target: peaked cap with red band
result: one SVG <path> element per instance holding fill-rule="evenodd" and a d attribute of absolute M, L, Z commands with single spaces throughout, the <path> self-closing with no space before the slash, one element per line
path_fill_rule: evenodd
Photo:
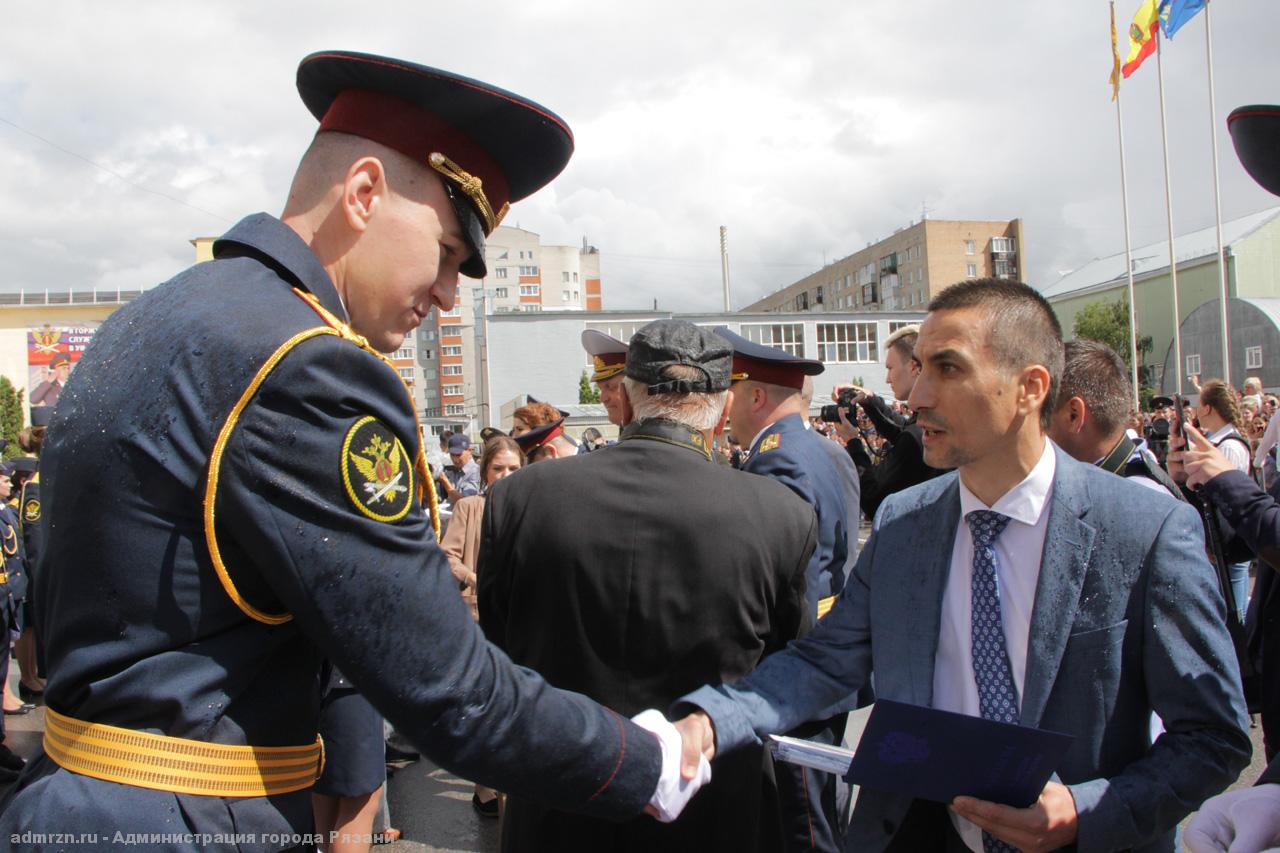
<path fill-rule="evenodd" d="M 497 226 L 511 204 L 538 191 L 563 170 L 573 151 L 573 135 L 565 122 L 546 108 L 500 88 L 441 70 L 386 57 L 342 51 L 326 51 L 308 55 L 299 66 L 296 83 L 303 102 L 320 123 L 319 131 L 343 132 L 369 139 L 394 149 L 440 174 L 473 255 L 461 266 L 461 273 L 476 278 L 485 277 L 484 240 Z"/>
<path fill-rule="evenodd" d="M 826 367 L 819 361 L 798 357 L 784 350 L 759 344 L 733 332 L 724 326 L 715 328 L 716 333 L 728 341 L 733 346 L 733 381 L 748 380 L 798 389 L 802 389 L 805 376 L 823 373 Z"/>
<path fill-rule="evenodd" d="M 539 448 L 544 446 L 555 438 L 564 434 L 563 425 L 564 417 L 555 421 L 535 428 L 513 437 L 516 442 L 526 456 Z"/>
<path fill-rule="evenodd" d="M 1280 195 L 1280 106 L 1270 105 L 1252 105 L 1240 107 L 1232 111 L 1227 120 L 1228 126 L 1238 158 L 1248 174 L 1261 186 L 1273 194 Z"/>

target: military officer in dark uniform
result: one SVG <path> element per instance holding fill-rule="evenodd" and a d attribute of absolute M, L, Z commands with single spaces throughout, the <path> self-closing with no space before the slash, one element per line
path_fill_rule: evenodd
<path fill-rule="evenodd" d="M 518 662 L 535 668 L 558 687 L 580 691 L 627 714 L 649 707 L 665 708 L 688 683 L 729 680 L 796 636 L 805 621 L 804 570 L 814 546 L 815 516 L 810 508 L 780 485 L 712 462 L 709 437 L 722 423 L 733 351 L 720 336 L 683 321 L 661 320 L 646 325 L 630 340 L 625 379 L 635 418 L 612 449 L 529 467 L 489 489 L 477 572 L 480 621 L 486 635 Z M 620 824 L 564 813 L 513 793 L 508 802 L 502 835 L 504 851 L 664 851 L 776 851 L 782 840 L 768 758 L 758 749 L 713 768 L 713 782 L 671 827 L 641 820 Z"/>
<path fill-rule="evenodd" d="M 9 670 L 9 653 L 10 633 L 18 624 L 20 602 L 25 589 L 26 580 L 21 557 L 21 538 L 16 526 L 8 512 L 0 510 L 0 583 L 0 682 L 7 682 Z M 0 715 L 0 783 L 7 783 L 16 779 L 25 762 L 5 745 L 4 715 Z M 0 500 L 7 500 L 11 485 L 12 467 L 7 463 L 0 463 Z M 24 705 L 21 711 L 4 713 L 26 713 L 32 706 Z"/>
<path fill-rule="evenodd" d="M 626 343 L 597 330 L 587 329 L 581 333 L 581 342 L 585 351 L 592 356 L 593 372 L 590 378 L 597 385 L 601 403 L 605 408 L 610 422 L 620 429 L 629 424 L 633 416 L 623 383 L 627 351 Z"/>
<path fill-rule="evenodd" d="M 516 95 L 441 71 L 382 57 L 328 51 L 307 57 L 299 67 L 298 88 L 321 127 L 299 168 L 282 218 L 250 215 L 215 243 L 213 261 L 197 265 L 117 311 L 101 326 L 62 395 L 43 455 L 43 515 L 51 532 L 37 574 L 37 600 L 50 668 L 44 753 L 31 763 L 0 811 L 0 837 L 79 831 L 187 850 L 225 833 L 244 851 L 293 847 L 311 831 L 309 789 L 322 768 L 322 745 L 316 737 L 320 660 L 327 657 L 421 751 L 457 774 L 524 796 L 605 817 L 630 817 L 647 806 L 669 820 L 697 786 L 678 786 L 678 733 L 649 719 L 645 729 L 581 696 L 557 691 L 485 642 L 464 604 L 420 502 L 430 481 L 412 400 L 384 352 L 392 352 L 432 309 L 453 307 L 458 274 L 485 275 L 483 242 L 512 203 L 547 183 L 568 161 L 573 137 L 555 114 Z"/>
<path fill-rule="evenodd" d="M 857 554 L 858 513 L 858 474 L 847 454 L 831 452 L 837 445 L 807 427 L 806 377 L 818 375 L 826 369 L 821 362 L 796 356 L 787 351 L 755 343 L 723 327 L 717 330 L 734 348 L 731 428 L 749 449 L 741 470 L 780 481 L 813 507 L 818 519 L 817 546 L 807 566 L 807 605 L 814 620 L 824 617 L 843 588 Z M 840 805 L 844 799 L 843 784 L 836 775 L 785 763 L 778 768 L 778 779 L 786 823 L 788 850 L 840 851 L 844 845 Z M 790 734 L 829 744 L 839 743 L 843 736 L 846 716 L 842 714 L 812 723 Z M 856 706 L 852 696 L 848 707 Z"/>

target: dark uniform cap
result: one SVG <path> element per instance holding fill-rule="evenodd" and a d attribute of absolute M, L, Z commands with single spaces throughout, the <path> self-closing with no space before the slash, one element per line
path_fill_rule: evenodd
<path fill-rule="evenodd" d="M 348 133 L 381 143 L 440 173 L 464 234 L 474 251 L 459 271 L 474 278 L 485 277 L 484 242 L 505 216 L 510 204 L 534 193 L 562 171 L 573 152 L 573 136 L 566 123 L 545 107 L 497 87 L 441 70 L 386 57 L 341 51 L 326 51 L 308 55 L 299 66 L 296 85 L 306 106 L 321 123 L 319 130 Z"/>
<path fill-rule="evenodd" d="M 526 457 L 534 450 L 545 445 L 558 436 L 563 434 L 563 417 L 548 424 L 543 425 L 513 437 Z"/>
<path fill-rule="evenodd" d="M 825 367 L 820 361 L 798 357 L 787 351 L 753 342 L 723 326 L 715 328 L 716 333 L 730 342 L 734 350 L 733 365 L 733 381 L 749 380 L 798 389 L 802 389 L 805 375 L 818 375 L 825 371 Z"/>
<path fill-rule="evenodd" d="M 30 422 L 32 427 L 47 427 L 51 419 L 54 407 L 49 405 L 42 406 L 33 406 L 30 411 Z"/>
<path fill-rule="evenodd" d="M 12 464 L 8 462 L 0 462 L 0 477 L 13 477 L 15 470 Z"/>
<path fill-rule="evenodd" d="M 60 352 L 54 355 L 49 362 L 50 369 L 55 368 L 62 364 L 70 364 L 71 360 L 68 354 Z"/>
<path fill-rule="evenodd" d="M 709 330 L 685 321 L 664 319 L 646 324 L 633 335 L 629 344 L 625 371 L 627 376 L 647 385 L 649 395 L 671 393 L 718 392 L 729 388 L 732 363 L 732 349 L 726 340 Z M 664 376 L 666 369 L 674 366 L 688 366 L 700 369 L 704 375 L 701 379 L 670 379 Z"/>
<path fill-rule="evenodd" d="M 1228 126 L 1238 158 L 1246 171 L 1258 184 L 1273 194 L 1280 195 L 1280 106 L 1270 105 L 1250 105 L 1240 107 L 1232 111 L 1227 120 Z"/>
<path fill-rule="evenodd" d="M 625 370 L 628 347 L 626 343 L 611 336 L 593 329 L 587 329 L 581 333 L 581 342 L 584 350 L 593 357 L 594 371 L 590 378 L 594 383 L 612 378 Z"/>
<path fill-rule="evenodd" d="M 13 471 L 17 473 L 30 474 L 34 474 L 38 465 L 38 461 L 36 457 L 28 456 L 21 456 L 9 460 L 6 464 L 10 465 Z"/>
<path fill-rule="evenodd" d="M 1151 400 L 1151 405 L 1153 409 L 1157 408 L 1174 407 L 1174 401 L 1171 397 L 1163 396 L 1154 396 Z"/>

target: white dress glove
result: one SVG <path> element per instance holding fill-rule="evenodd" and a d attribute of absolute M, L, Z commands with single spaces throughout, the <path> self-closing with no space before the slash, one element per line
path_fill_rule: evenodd
<path fill-rule="evenodd" d="M 1184 844 L 1191 853 L 1253 853 L 1280 847 L 1280 784 L 1266 784 L 1222 794 L 1208 800 L 1190 822 L 1184 834 Z"/>
<path fill-rule="evenodd" d="M 705 756 L 700 757 L 698 776 L 692 780 L 684 780 L 681 775 L 681 763 L 683 744 L 679 730 L 660 712 L 651 708 L 631 718 L 633 723 L 653 733 L 658 739 L 662 752 L 662 765 L 657 787 L 649 803 L 660 822 L 668 823 L 674 821 L 697 791 L 711 780 L 711 768 Z"/>

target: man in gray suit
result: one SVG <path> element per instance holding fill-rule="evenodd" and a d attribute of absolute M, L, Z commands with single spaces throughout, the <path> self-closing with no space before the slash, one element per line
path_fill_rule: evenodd
<path fill-rule="evenodd" d="M 1070 750 L 1034 805 L 1020 809 L 960 797 L 946 808 L 863 786 L 846 838 L 846 849 L 1050 850 L 1074 843 L 1081 850 L 1173 850 L 1176 823 L 1208 797 L 1226 787 L 1247 763 L 1251 743 L 1221 596 L 1206 558 L 1199 519 L 1190 507 L 1077 462 L 1054 447 L 1044 434 L 1062 361 L 1061 329 L 1048 303 L 1032 289 L 1014 282 L 984 278 L 952 286 L 932 301 L 914 352 L 923 369 L 909 398 L 923 432 L 926 463 L 958 470 L 889 497 L 876 515 L 875 529 L 838 601 L 818 627 L 735 684 L 701 688 L 677 703 L 687 764 L 818 717 L 874 675 L 877 697 L 1074 734 Z M 1167 730 L 1152 744 L 1149 724 L 1154 711 Z"/>

